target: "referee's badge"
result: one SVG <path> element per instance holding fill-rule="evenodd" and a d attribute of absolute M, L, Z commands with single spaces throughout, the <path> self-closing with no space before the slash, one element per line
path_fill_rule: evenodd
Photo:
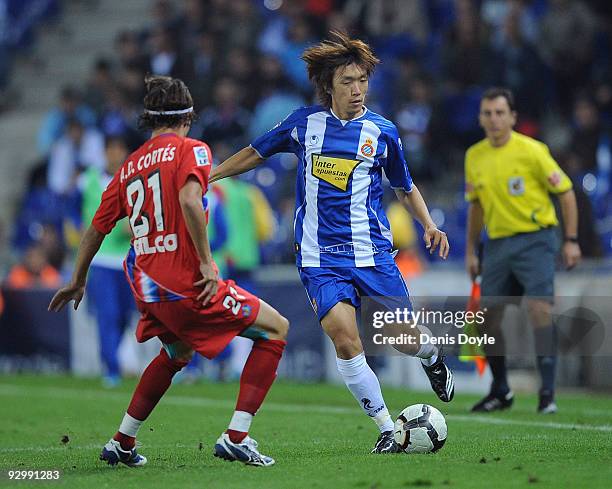
<path fill-rule="evenodd" d="M 508 188 L 510 195 L 518 196 L 525 194 L 525 184 L 524 177 L 519 176 L 517 177 L 511 177 L 508 181 Z"/>

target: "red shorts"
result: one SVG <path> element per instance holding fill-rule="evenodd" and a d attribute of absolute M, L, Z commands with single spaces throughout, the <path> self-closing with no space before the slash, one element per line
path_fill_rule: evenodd
<path fill-rule="evenodd" d="M 219 279 L 217 295 L 204 307 L 194 298 L 173 301 L 150 303 L 137 300 L 137 305 L 141 315 L 136 332 L 137 342 L 144 342 L 156 335 L 163 343 L 170 344 L 181 340 L 194 350 L 208 358 L 214 358 L 229 344 L 232 339 L 254 323 L 259 311 L 260 303 L 257 297 L 238 286 L 232 280 L 224 281 Z"/>

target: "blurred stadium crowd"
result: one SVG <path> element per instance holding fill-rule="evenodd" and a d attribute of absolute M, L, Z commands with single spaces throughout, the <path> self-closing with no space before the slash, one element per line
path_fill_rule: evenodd
<path fill-rule="evenodd" d="M 284 118 L 291 110 L 315 101 L 300 53 L 333 29 L 346 31 L 371 43 L 382 62 L 371 80 L 367 106 L 394 121 L 399 128 L 412 175 L 431 205 L 433 218 L 450 234 L 452 259 L 463 260 L 466 208 L 463 199 L 463 156 L 466 148 L 483 137 L 478 124 L 479 96 L 490 85 L 505 85 L 515 92 L 519 114 L 517 130 L 545 141 L 574 182 L 580 209 L 580 243 L 585 257 L 612 255 L 612 9 L 609 1 L 531 0 L 152 0 L 149 19 L 138 29 L 116 33 L 113 57 L 91 59 L 91 70 L 83 83 L 59 88 L 58 104 L 42 119 L 36 142 L 41 158 L 34 166 L 12 232 L 12 243 L 26 272 L 47 270 L 48 281 L 60 281 L 48 268 L 61 272 L 66 254 L 76 246 L 82 223 L 83 174 L 89 167 L 103 171 L 107 164 L 109 146 L 124 145 L 126 154 L 146 138 L 137 129 L 146 72 L 182 78 L 191 89 L 199 116 L 189 135 L 208 142 L 218 163 Z M 210 195 L 212 209 L 211 224 L 217 260 L 235 278 L 263 263 L 289 263 L 293 261 L 292 235 L 296 160 L 292 155 L 281 155 L 238 180 L 220 183 Z M 62 16 L 58 0 L 0 0 L 0 96 L 8 85 L 12 55 L 34 41 L 35 24 L 51 15 Z M 396 236 L 400 247 L 413 248 L 416 234 L 407 216 L 392 208 L 390 219 L 402 236 Z"/>

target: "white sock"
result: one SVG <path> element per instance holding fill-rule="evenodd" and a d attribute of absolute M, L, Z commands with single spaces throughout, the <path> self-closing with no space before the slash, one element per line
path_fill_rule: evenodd
<path fill-rule="evenodd" d="M 143 422 L 143 421 L 134 418 L 127 413 L 126 412 L 118 430 L 121 434 L 122 433 L 127 436 L 133 437 L 135 438 L 139 429 Z"/>
<path fill-rule="evenodd" d="M 431 366 L 437 361 L 438 357 L 438 349 L 435 345 L 430 342 L 425 343 L 421 343 L 418 351 L 415 356 L 421 359 L 422 364 L 426 366 Z M 432 335 L 431 330 L 425 326 L 421 325 L 417 325 L 417 329 L 421 332 L 419 333 L 431 337 Z"/>
<path fill-rule="evenodd" d="M 235 411 L 231 419 L 228 429 L 231 430 L 246 433 L 249 431 L 252 420 L 254 416 L 248 412 L 242 411 Z"/>
<path fill-rule="evenodd" d="M 394 425 L 383 398 L 379 382 L 375 374 L 366 362 L 365 355 L 363 352 L 353 358 L 346 360 L 336 358 L 338 369 L 345 383 L 353 395 L 357 400 L 366 414 L 372 418 L 379 428 L 381 432 L 392 430 Z"/>

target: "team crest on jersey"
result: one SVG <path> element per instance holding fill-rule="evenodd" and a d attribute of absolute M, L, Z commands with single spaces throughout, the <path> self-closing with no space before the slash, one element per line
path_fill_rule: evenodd
<path fill-rule="evenodd" d="M 206 149 L 204 146 L 193 147 L 193 150 L 197 166 L 206 166 L 210 164 L 210 163 Z"/>
<path fill-rule="evenodd" d="M 373 156 L 374 152 L 374 148 L 372 144 L 372 140 L 368 138 L 365 142 L 361 147 L 360 150 L 363 156 L 368 157 L 368 158 Z"/>
<path fill-rule="evenodd" d="M 357 160 L 334 157 L 317 154 L 312 154 L 312 167 L 311 171 L 313 176 L 330 184 L 336 188 L 343 191 L 347 190 L 349 180 L 355 169 L 361 161 Z"/>
<path fill-rule="evenodd" d="M 508 181 L 508 189 L 510 194 L 516 196 L 523 195 L 525 191 L 525 182 L 523 176 L 517 177 L 511 177 Z"/>

